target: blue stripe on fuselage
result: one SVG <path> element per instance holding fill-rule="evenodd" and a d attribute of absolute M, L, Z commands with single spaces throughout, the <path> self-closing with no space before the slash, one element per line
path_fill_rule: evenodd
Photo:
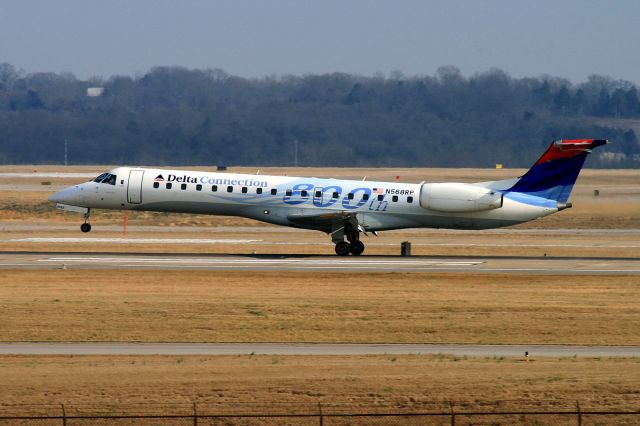
<path fill-rule="evenodd" d="M 552 208 L 557 208 L 557 201 L 540 196 L 527 193 L 513 192 L 505 192 L 504 197 L 510 200 L 525 204 L 539 207 Z"/>

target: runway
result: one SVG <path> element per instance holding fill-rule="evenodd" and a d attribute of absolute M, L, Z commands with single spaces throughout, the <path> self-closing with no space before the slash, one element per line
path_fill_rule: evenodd
<path fill-rule="evenodd" d="M 570 345 L 492 345 L 438 344 L 324 344 L 282 343 L 120 343 L 102 342 L 62 343 L 30 342 L 28 343 L 0 343 L 0 355 L 282 355 L 299 356 L 303 355 L 328 356 L 427 354 L 448 354 L 457 356 L 488 357 L 498 356 L 511 357 L 524 356 L 526 351 L 531 357 L 570 357 L 574 356 L 593 357 L 640 357 L 640 346 L 592 346 Z"/>
<path fill-rule="evenodd" d="M 125 253 L 43 252 L 16 251 L 0 253 L 0 269 L 81 269 L 85 270 L 100 269 L 138 269 L 177 270 L 308 271 L 377 272 L 430 272 L 497 273 L 557 274 L 575 275 L 594 274 L 640 275 L 640 258 L 601 258 L 511 257 L 499 256 L 469 257 L 465 256 L 455 257 L 421 256 L 406 257 L 394 256 L 379 256 L 343 257 L 316 255 L 252 255 L 148 253 Z"/>

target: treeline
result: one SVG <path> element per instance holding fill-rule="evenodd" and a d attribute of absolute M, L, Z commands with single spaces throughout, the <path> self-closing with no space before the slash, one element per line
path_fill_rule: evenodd
<path fill-rule="evenodd" d="M 589 167 L 636 167 L 640 165 L 640 146 L 634 128 L 640 128 L 640 102 L 635 84 L 599 76 L 591 76 L 586 83 L 574 84 L 564 79 L 549 77 L 515 79 L 498 69 L 465 77 L 454 67 L 441 67 L 434 76 L 406 77 L 399 73 L 369 77 L 345 74 L 270 77 L 251 79 L 236 77 L 216 69 L 194 70 L 178 67 L 157 67 L 138 77 L 120 76 L 79 80 L 71 74 L 39 73 L 27 74 L 6 63 L 0 65 L 0 163 L 63 163 L 65 140 L 70 164 L 237 165 L 366 166 L 490 167 L 499 162 L 511 167 L 528 167 L 554 138 L 605 138 L 616 142 L 591 157 Z M 89 97 L 86 90 L 91 87 L 105 88 L 101 96 Z"/>

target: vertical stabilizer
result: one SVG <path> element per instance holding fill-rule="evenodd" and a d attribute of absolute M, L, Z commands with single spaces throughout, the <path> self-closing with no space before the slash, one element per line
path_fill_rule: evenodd
<path fill-rule="evenodd" d="M 591 150 L 608 142 L 607 140 L 585 139 L 561 140 L 552 142 L 549 148 L 537 161 L 524 176 L 519 179 L 507 192 L 516 192 L 558 201 L 562 203 L 566 203 L 585 160 Z"/>

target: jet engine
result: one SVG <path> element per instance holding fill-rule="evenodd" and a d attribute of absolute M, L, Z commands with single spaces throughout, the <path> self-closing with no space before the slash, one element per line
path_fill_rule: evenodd
<path fill-rule="evenodd" d="M 420 206 L 426 209 L 440 212 L 455 213 L 463 213 L 484 211 L 502 207 L 503 203 L 503 194 L 497 191 L 491 189 L 464 183 L 431 183 L 422 185 L 420 193 Z"/>

